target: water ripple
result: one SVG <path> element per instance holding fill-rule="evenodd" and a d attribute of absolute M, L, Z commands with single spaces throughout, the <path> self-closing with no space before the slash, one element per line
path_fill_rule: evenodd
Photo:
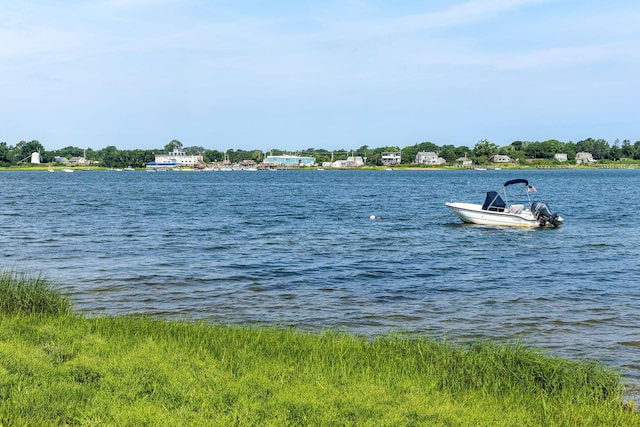
<path fill-rule="evenodd" d="M 473 339 L 520 340 L 563 356 L 599 360 L 623 370 L 626 380 L 640 385 L 640 321 L 636 319 L 640 303 L 639 228 L 633 203 L 640 191 L 640 171 L 593 170 L 589 171 L 530 171 L 514 173 L 506 171 L 420 171 L 389 174 L 375 171 L 166 174 L 87 172 L 72 174 L 5 172 L 0 174 L 3 191 L 0 209 L 4 230 L 0 240 L 3 267 L 38 272 L 62 284 L 80 310 L 92 314 L 144 313 L 170 318 L 207 320 L 215 322 L 290 325 L 309 330 L 336 328 L 371 336 L 397 330 L 462 340 Z M 567 221 L 561 229 L 527 230 L 469 226 L 461 223 L 443 208 L 445 199 L 482 200 L 484 192 L 522 174 L 534 183 L 554 211 L 558 210 Z M 371 222 L 372 214 L 388 219 Z"/>

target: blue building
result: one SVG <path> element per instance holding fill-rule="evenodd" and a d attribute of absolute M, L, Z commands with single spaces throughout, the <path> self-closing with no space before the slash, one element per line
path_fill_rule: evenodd
<path fill-rule="evenodd" d="M 270 155 L 265 158 L 264 163 L 276 164 L 283 166 L 314 166 L 316 158 L 312 157 L 305 157 L 288 155 L 282 154 L 284 155 Z"/>

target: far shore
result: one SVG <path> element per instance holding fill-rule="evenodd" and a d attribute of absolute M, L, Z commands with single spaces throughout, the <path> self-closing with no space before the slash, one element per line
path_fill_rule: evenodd
<path fill-rule="evenodd" d="M 355 168 L 326 168 L 327 171 L 354 170 L 409 171 L 471 171 L 476 170 L 480 171 L 503 170 L 539 170 L 543 169 L 554 170 L 620 169 L 635 169 L 640 168 L 640 161 L 635 163 L 627 163 L 613 162 L 599 163 L 587 165 L 563 164 L 513 164 L 515 163 L 502 164 L 484 165 L 472 167 L 464 167 L 449 165 L 427 165 L 423 166 L 409 165 L 374 166 L 366 166 Z M 26 165 L 14 165 L 6 167 L 0 167 L 0 171 L 52 171 L 56 172 L 65 169 L 70 169 L 74 171 L 111 171 L 115 169 L 101 166 L 75 165 L 56 165 L 42 164 L 34 165 L 28 164 Z M 312 167 L 300 167 L 280 168 L 277 170 L 318 170 L 318 166 Z M 137 171 L 145 171 L 146 167 L 134 168 Z M 122 169 L 117 169 L 117 171 L 122 171 Z"/>

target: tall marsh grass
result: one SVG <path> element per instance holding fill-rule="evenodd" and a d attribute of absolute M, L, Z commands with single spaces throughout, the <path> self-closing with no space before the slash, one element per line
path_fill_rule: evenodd
<path fill-rule="evenodd" d="M 2 312 L 13 316 L 0 316 L 0 425 L 207 425 L 279 425 L 516 426 L 640 426 L 640 415 L 622 405 L 623 388 L 618 374 L 601 365 L 554 358 L 516 344 L 505 345 L 483 342 L 462 346 L 426 338 L 392 335 L 371 340 L 341 332 L 308 333 L 290 329 L 215 325 L 162 320 L 132 316 L 87 318 L 71 313 L 69 303 L 48 282 L 11 273 L 2 277 Z M 54 316 L 33 316 L 34 313 L 59 314 Z"/>
<path fill-rule="evenodd" d="M 72 305 L 69 299 L 61 294 L 58 288 L 52 283 L 39 276 L 30 276 L 25 273 L 6 271 L 0 271 L 0 314 L 10 315 L 21 314 L 31 315 L 35 314 L 56 315 L 70 313 Z"/>

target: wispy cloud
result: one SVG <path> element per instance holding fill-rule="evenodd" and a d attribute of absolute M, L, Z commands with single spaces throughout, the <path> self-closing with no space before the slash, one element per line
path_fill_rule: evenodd
<path fill-rule="evenodd" d="M 295 118 L 296 111 L 287 111 L 287 105 L 308 105 L 317 110 L 335 111 L 337 102 L 344 112 L 356 104 L 363 112 L 382 107 L 379 100 L 420 108 L 411 115 L 423 116 L 423 99 L 437 99 L 440 105 L 469 105 L 470 92 L 506 100 L 523 80 L 534 99 L 553 81 L 557 88 L 572 86 L 576 91 L 564 99 L 580 96 L 582 87 L 593 87 L 589 70 L 598 69 L 598 81 L 623 82 L 640 69 L 640 32 L 635 24 L 640 17 L 640 8 L 632 0 L 613 0 L 605 5 L 594 2 L 577 3 L 560 0 L 483 0 L 393 3 L 367 0 L 260 4 L 256 2 L 212 2 L 196 0 L 96 0 L 69 3 L 65 8 L 44 0 L 27 0 L 3 5 L 0 26 L 0 91 L 16 116 L 21 114 L 17 106 L 41 105 L 44 110 L 60 106 L 92 105 L 95 99 L 101 99 L 100 108 L 108 114 L 110 105 L 137 113 L 167 108 L 159 99 L 182 100 L 194 111 L 233 107 L 253 109 L 276 106 Z M 506 80 L 513 86 L 510 92 L 505 89 Z"/>

